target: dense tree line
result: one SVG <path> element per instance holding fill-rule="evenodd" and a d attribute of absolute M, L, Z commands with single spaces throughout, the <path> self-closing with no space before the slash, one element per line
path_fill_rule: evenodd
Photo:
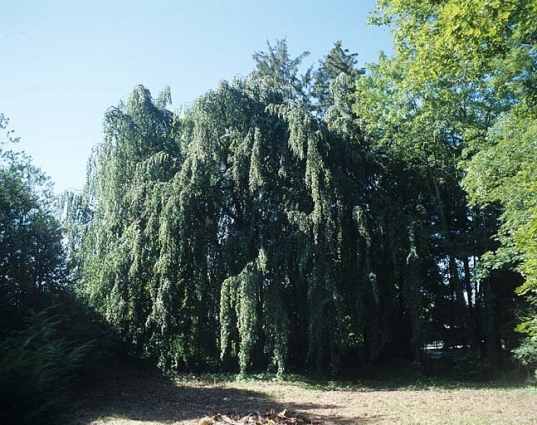
<path fill-rule="evenodd" d="M 444 2 L 401 0 L 387 1 L 381 0 L 374 21 L 378 23 L 390 23 L 396 27 L 396 62 L 404 63 L 399 87 L 404 87 L 416 99 L 420 112 L 431 111 L 428 135 L 435 138 L 439 135 L 455 137 L 455 150 L 461 153 L 456 162 L 462 178 L 460 183 L 467 195 L 467 204 L 473 224 L 480 221 L 485 231 L 484 237 L 471 241 L 473 249 L 479 245 L 474 282 L 484 288 L 484 328 L 489 335 L 505 323 L 508 308 L 501 294 L 511 296 L 512 286 L 518 286 L 517 293 L 524 295 L 529 303 L 515 315 L 525 317 L 517 329 L 528 335 L 516 355 L 526 364 L 535 363 L 537 359 L 534 297 L 536 288 L 535 281 L 536 228 L 535 189 L 537 163 L 535 139 L 536 103 L 537 29 L 534 22 L 537 14 L 537 4 L 534 0 L 457 2 L 449 0 Z M 503 345 L 510 350 L 513 346 L 512 341 L 502 339 Z M 488 344 L 489 353 L 494 347 Z"/>
<path fill-rule="evenodd" d="M 29 309 L 50 306 L 49 295 L 72 289 L 75 297 L 96 312 L 137 356 L 154 359 L 163 369 L 189 370 L 227 369 L 245 372 L 256 369 L 333 371 L 399 357 L 419 362 L 426 358 L 426 345 L 441 343 L 445 352 L 473 371 L 501 367 L 512 351 L 527 365 L 537 362 L 535 295 L 537 280 L 535 75 L 536 59 L 535 1 L 448 1 L 380 0 L 372 21 L 394 27 L 396 55 L 358 69 L 357 58 L 337 42 L 316 68 L 300 71 L 307 52 L 293 58 L 283 40 L 254 55 L 255 68 L 248 76 L 222 82 L 181 114 L 171 112 L 169 89 L 154 98 L 144 86 L 137 86 L 127 100 L 105 112 L 105 137 L 89 159 L 86 185 L 81 193 L 64 193 L 60 205 L 63 237 L 55 217 L 46 178 L 23 157 L 3 151 L 0 173 L 1 305 L 11 319 Z M 79 354 L 58 342 L 62 356 Z"/>
<path fill-rule="evenodd" d="M 506 354 L 520 343 L 515 331 L 517 311 L 525 306 L 514 292 L 532 292 L 534 156 L 532 130 L 520 125 L 521 110 L 530 110 L 535 46 L 523 9 L 534 7 L 532 2 L 511 6 L 487 2 L 483 9 L 430 2 L 379 2 L 377 22 L 391 22 L 397 29 L 395 58 L 382 57 L 366 70 L 356 68 L 356 57 L 337 43 L 317 67 L 300 75 L 300 65 L 307 53 L 291 58 L 284 40 L 254 56 L 255 69 L 249 76 L 225 82 L 201 97 L 180 117 L 165 109 L 171 99 L 168 90 L 154 100 L 147 89 L 139 85 L 126 102 L 107 111 L 105 121 L 106 138 L 91 157 L 84 193 L 66 197 L 68 229 L 77 293 L 105 318 L 140 355 L 156 358 L 164 368 L 238 367 L 243 372 L 255 368 L 311 367 L 323 371 L 400 355 L 420 362 L 425 345 L 441 341 L 445 348 L 462 347 L 484 366 L 500 367 Z M 507 27 L 482 28 L 469 38 L 465 31 L 490 24 L 488 13 L 505 18 Z M 527 140 L 527 148 L 506 145 L 503 138 L 506 131 L 523 132 L 517 140 Z M 466 53 L 484 41 L 487 36 L 494 48 L 480 50 L 483 57 Z M 446 39 L 461 53 L 446 59 Z M 520 179 L 515 200 L 510 187 L 512 179 Z M 433 54 L 429 54 L 431 37 L 438 41 Z M 533 330 L 531 319 L 522 327 Z"/>

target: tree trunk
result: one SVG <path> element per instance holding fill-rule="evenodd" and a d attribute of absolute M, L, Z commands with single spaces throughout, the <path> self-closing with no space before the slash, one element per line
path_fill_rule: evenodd
<path fill-rule="evenodd" d="M 455 260 L 454 249 L 452 245 L 450 232 L 444 209 L 439 187 L 435 177 L 431 169 L 429 168 L 430 177 L 434 187 L 435 195 L 437 201 L 442 231 L 444 235 L 446 247 L 446 253 L 449 259 L 450 282 L 456 298 L 457 312 L 463 323 L 466 326 L 468 339 L 471 345 L 475 347 L 479 346 L 476 334 L 464 296 L 464 291 L 462 283 L 459 277 L 458 268 Z"/>
<path fill-rule="evenodd" d="M 493 293 L 491 278 L 487 278 L 483 284 L 484 304 L 484 328 L 485 350 L 486 357 L 489 361 L 494 369 L 497 369 L 501 367 L 503 358 L 502 353 L 502 349 L 497 324 L 495 318 L 495 297 Z"/>

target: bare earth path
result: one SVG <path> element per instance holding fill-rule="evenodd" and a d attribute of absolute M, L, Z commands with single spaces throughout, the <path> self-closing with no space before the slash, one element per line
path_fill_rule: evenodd
<path fill-rule="evenodd" d="M 140 370 L 134 370 L 127 373 L 109 370 L 93 375 L 77 397 L 80 401 L 72 421 L 73 425 L 125 425 L 198 424 L 202 417 L 219 413 L 232 417 L 242 417 L 254 412 L 281 411 L 286 410 L 325 424 L 537 424 L 537 389 L 531 387 L 519 388 L 499 388 L 489 389 L 469 386 L 465 387 L 413 386 L 399 387 L 374 384 L 354 385 L 348 388 L 306 385 L 300 382 L 284 383 L 260 381 L 234 382 L 174 381 Z"/>

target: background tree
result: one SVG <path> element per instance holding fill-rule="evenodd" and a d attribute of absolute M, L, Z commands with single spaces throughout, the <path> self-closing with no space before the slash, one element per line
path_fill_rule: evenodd
<path fill-rule="evenodd" d="M 66 313 L 69 309 L 68 282 L 60 226 L 55 217 L 55 204 L 49 179 L 33 165 L 26 155 L 5 150 L 3 140 L 0 149 L 0 422 L 7 424 L 56 423 L 68 397 L 68 390 L 74 370 L 78 367 L 88 345 L 76 344 L 68 324 L 72 317 Z M 0 130 L 6 130 L 7 120 L 0 114 Z M 6 137 L 7 141 L 15 141 L 9 129 Z"/>
<path fill-rule="evenodd" d="M 364 74 L 365 70 L 356 68 L 358 54 L 354 53 L 349 53 L 348 49 L 343 49 L 341 41 L 338 41 L 321 62 L 319 68 L 315 71 L 314 76 L 313 96 L 316 100 L 315 108 L 321 116 L 326 112 L 326 109 L 336 103 L 335 97 L 348 95 L 354 92 L 356 81 L 360 75 Z M 339 78 L 338 85 L 330 85 Z"/>
<path fill-rule="evenodd" d="M 476 132 L 466 126 L 462 166 L 465 176 L 462 183 L 470 195 L 471 203 L 497 235 L 496 240 L 500 242 L 499 250 L 496 241 L 486 242 L 485 247 L 489 252 L 480 260 L 482 273 L 476 276 L 480 284 L 496 293 L 502 287 L 511 287 L 519 282 L 515 274 L 505 273 L 515 267 L 525 275 L 527 282 L 531 281 L 531 269 L 525 266 L 531 258 L 532 243 L 515 235 L 531 224 L 531 188 L 535 175 L 520 170 L 536 168 L 534 155 L 523 156 L 531 147 L 531 135 L 535 113 L 535 53 L 536 31 L 532 22 L 537 10 L 535 1 L 503 2 L 499 1 L 455 2 L 420 2 L 406 1 L 378 1 L 379 9 L 373 21 L 393 24 L 396 28 L 396 49 L 398 57 L 408 61 L 408 70 L 403 84 L 414 88 L 425 85 L 439 85 L 459 87 L 461 82 L 481 87 L 477 101 L 495 106 L 481 118 L 482 129 Z M 504 136 L 511 136 L 514 122 L 530 131 L 527 138 L 518 130 L 519 142 L 516 147 Z M 496 224 L 494 206 L 499 204 L 503 210 L 499 219 L 500 228 Z M 513 169 L 503 165 L 517 163 L 509 159 L 517 157 L 521 161 Z M 494 298 L 489 296 L 484 305 L 494 304 Z M 501 174 L 499 179 L 494 178 L 494 169 Z M 527 283 L 521 292 L 531 290 Z M 517 174 L 521 180 L 511 180 Z M 523 189 L 513 190 L 513 184 Z"/>
<path fill-rule="evenodd" d="M 38 309 L 42 292 L 54 292 L 65 283 L 65 270 L 60 228 L 54 216 L 53 196 L 48 178 L 32 165 L 28 157 L 9 151 L 0 151 L 0 307 L 22 310 L 32 307 Z"/>

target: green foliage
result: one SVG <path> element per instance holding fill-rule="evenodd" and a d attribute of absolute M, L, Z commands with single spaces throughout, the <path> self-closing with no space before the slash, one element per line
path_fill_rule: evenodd
<path fill-rule="evenodd" d="M 520 346 L 513 350 L 514 357 L 524 366 L 531 368 L 535 370 L 537 366 L 537 342 L 527 337 Z"/>
<path fill-rule="evenodd" d="M 395 29 L 396 59 L 372 68 L 382 77 L 374 79 L 380 92 L 376 95 L 381 107 L 370 101 L 369 106 L 380 120 L 369 120 L 370 132 L 375 139 L 387 137 L 391 140 L 408 140 L 405 147 L 412 146 L 426 134 L 430 140 L 452 139 L 447 152 L 452 151 L 455 167 L 459 170 L 457 179 L 469 195 L 467 218 L 471 218 L 472 233 L 466 231 L 467 243 L 475 246 L 473 257 L 478 266 L 465 292 L 470 293 L 472 285 L 477 289 L 476 306 L 483 302 L 482 323 L 476 322 L 476 332 L 482 327 L 488 352 L 494 351 L 492 341 L 496 339 L 496 352 L 500 346 L 495 323 L 500 301 L 496 295 L 513 287 L 512 280 L 502 278 L 507 270 L 518 270 L 526 280 L 519 293 L 533 292 L 532 282 L 535 269 L 532 265 L 535 240 L 532 235 L 535 164 L 534 146 L 536 45 L 537 41 L 534 20 L 537 10 L 537 3 L 533 0 L 509 2 L 481 0 L 460 2 L 450 1 L 381 0 L 371 20 L 378 24 L 390 23 Z M 469 248 L 457 247 L 453 253 L 460 252 Z M 387 102 L 383 92 L 396 101 Z M 418 132 L 406 133 L 409 126 Z M 368 105 L 360 109 L 368 115 Z M 468 260 L 465 264 L 465 273 L 470 269 Z M 530 320 L 523 329 L 530 331 Z M 438 149 L 426 150 L 438 155 Z M 456 298 L 462 299 L 460 288 Z M 420 116 L 426 119 L 419 126 Z M 456 277 L 454 266 L 451 275 Z"/>
<path fill-rule="evenodd" d="M 4 140 L 0 140 L 0 145 L 5 143 L 6 141 L 8 142 L 15 143 L 19 141 L 20 139 L 16 137 L 13 137 L 14 131 L 15 130 L 10 130 L 8 129 L 9 123 L 9 119 L 2 114 L 0 112 L 0 130 L 4 131 L 5 129 L 4 136 Z"/>
<path fill-rule="evenodd" d="M 294 59 L 289 54 L 286 40 L 277 40 L 275 47 L 267 41 L 268 52 L 256 52 L 253 56 L 256 66 L 255 76 L 264 82 L 267 86 L 276 91 L 286 100 L 302 100 L 306 95 L 306 89 L 310 79 L 311 69 L 309 69 L 305 75 L 299 75 L 299 67 L 303 59 L 309 56 L 309 52 L 304 52 Z"/>
<path fill-rule="evenodd" d="M 58 415 L 65 409 L 65 405 L 74 370 L 77 368 L 89 345 L 75 346 L 66 340 L 55 336 L 60 322 L 58 316 L 50 316 L 46 309 L 37 314 L 31 312 L 25 317 L 23 328 L 11 332 L 0 341 L 0 420 L 5 424 L 56 423 Z"/>
<path fill-rule="evenodd" d="M 483 359 L 479 352 L 474 350 L 460 349 L 455 348 L 450 350 L 445 357 L 450 366 L 450 371 L 454 379 L 475 380 L 484 379 L 491 374 L 491 364 L 487 359 Z"/>
<path fill-rule="evenodd" d="M 77 291 L 142 356 L 155 357 L 163 368 L 207 368 L 218 359 L 226 366 L 237 362 L 241 372 L 261 367 L 273 368 L 281 375 L 289 362 L 335 371 L 350 347 L 361 361 L 371 361 L 387 349 L 391 340 L 410 336 L 416 349 L 420 343 L 421 302 L 418 288 L 424 276 L 419 258 L 422 247 L 416 240 L 412 216 L 402 211 L 395 231 L 387 231 L 400 204 L 389 200 L 393 193 L 378 185 L 380 170 L 361 134 L 352 107 L 354 79 L 363 73 L 355 69 L 355 58 L 337 42 L 311 80 L 309 71 L 300 77 L 298 67 L 306 54 L 291 59 L 284 40 L 255 55 L 256 69 L 247 77 L 223 83 L 197 100 L 181 119 L 166 111 L 164 102 L 153 100 L 147 90 L 139 86 L 125 104 L 106 112 L 106 139 L 90 161 L 87 185 L 81 196 L 66 195 L 65 225 L 69 232 L 70 262 L 74 265 Z M 389 324 L 401 322 L 413 323 L 404 337 Z M 412 280 L 402 277 L 413 269 Z"/>
<path fill-rule="evenodd" d="M 364 74 L 365 70 L 356 68 L 357 58 L 357 53 L 350 54 L 348 49 L 343 49 L 341 41 L 338 41 L 320 64 L 319 68 L 314 74 L 315 83 L 313 89 L 316 102 L 315 107 L 317 113 L 321 115 L 325 114 L 328 108 L 335 105 L 338 97 L 343 97 L 348 96 L 354 92 L 355 84 L 358 77 Z"/>
<path fill-rule="evenodd" d="M 271 368 L 281 376 L 289 365 L 336 372 L 344 362 L 367 363 L 385 356 L 407 356 L 419 361 L 424 343 L 441 340 L 450 346 L 480 347 L 495 367 L 501 359 L 500 333 L 513 311 L 512 292 L 500 290 L 501 274 L 478 275 L 477 265 L 485 265 L 491 237 L 498 229 L 497 201 L 489 209 L 476 201 L 470 205 L 465 192 L 472 170 L 463 165 L 486 154 L 487 135 L 500 116 L 510 111 L 520 90 L 511 96 L 493 89 L 500 74 L 475 79 L 477 68 L 463 78 L 456 73 L 433 79 L 425 73 L 414 75 L 422 35 L 413 35 L 393 59 L 382 57 L 365 72 L 356 68 L 356 57 L 337 43 L 317 67 L 300 76 L 300 66 L 307 53 L 291 58 L 285 40 L 254 55 L 256 69 L 246 77 L 222 83 L 198 99 L 180 118 L 167 110 L 169 91 L 154 100 L 148 90 L 138 86 L 127 101 L 105 113 L 105 140 L 90 159 L 86 187 L 81 194 L 64 196 L 64 224 L 68 234 L 68 257 L 77 294 L 105 319 L 138 356 L 153 358 L 165 369 L 237 368 L 242 372 Z M 384 16 L 398 19 L 399 31 L 415 32 L 444 12 L 437 3 L 392 2 L 393 8 Z M 471 183 L 484 187 L 493 180 L 479 174 Z M 526 167 L 527 187 L 531 188 L 530 167 Z M 520 224 L 531 226 L 531 213 Z M 503 317 L 497 310 L 500 304 L 508 310 Z M 396 10 L 410 12 L 403 20 Z M 518 172 L 516 166 L 505 173 Z"/>
<path fill-rule="evenodd" d="M 0 150 L 0 418 L 0 422 L 8 424 L 56 423 L 57 417 L 65 407 L 71 378 L 83 355 L 88 348 L 88 330 L 79 328 L 84 321 L 80 310 L 72 312 L 66 266 L 60 226 L 55 217 L 56 207 L 51 185 L 48 178 L 23 154 Z M 0 114 L 0 127 L 5 128 L 5 119 Z"/>
<path fill-rule="evenodd" d="M 378 167 L 377 197 L 371 201 L 379 209 L 389 210 L 392 217 L 391 245 L 404 243 L 404 250 L 398 253 L 406 263 L 393 265 L 394 273 L 407 314 L 411 317 L 413 342 L 417 347 L 424 338 L 431 340 L 433 331 L 442 333 L 444 325 L 460 329 L 461 338 L 474 344 L 477 338 L 469 312 L 472 298 L 478 297 L 477 284 L 472 287 L 470 266 L 461 273 L 457 261 L 469 263 L 466 238 L 476 237 L 471 210 L 467 209 L 464 192 L 460 188 L 461 173 L 458 166 L 468 127 L 475 131 L 482 130 L 484 125 L 480 120 L 482 106 L 474 101 L 477 88 L 468 86 L 448 87 L 432 85 L 414 89 L 404 84 L 408 71 L 408 62 L 397 58 L 391 59 L 381 56 L 378 64 L 369 66 L 369 73 L 359 79 L 356 90 L 354 108 L 366 138 L 371 145 L 371 153 Z M 429 328 L 425 335 L 424 310 L 440 317 L 428 319 L 443 321 L 436 331 Z M 448 305 L 451 310 L 450 319 L 445 318 L 446 312 L 432 306 Z M 474 252 L 479 255 L 480 246 L 476 244 Z"/>
<path fill-rule="evenodd" d="M 88 168 L 88 183 L 83 193 L 79 195 L 68 194 L 64 196 L 64 225 L 68 233 L 69 260 L 73 268 L 74 277 L 81 280 L 75 289 L 79 295 L 104 316 L 118 334 L 134 343 L 139 354 L 144 355 L 155 354 L 146 327 L 151 329 L 151 316 L 157 312 L 151 310 L 151 300 L 161 296 L 151 280 L 153 267 L 162 266 L 158 261 L 159 246 L 149 247 L 149 241 L 160 241 L 159 220 L 165 206 L 162 198 L 163 186 L 174 174 L 180 160 L 180 147 L 176 135 L 179 122 L 164 106 L 170 101 L 168 92 L 154 102 L 146 89 L 138 87 L 127 102 L 107 111 L 105 119 L 106 141 L 97 148 Z"/>
<path fill-rule="evenodd" d="M 39 303 L 39 294 L 44 291 L 49 292 L 56 290 L 64 283 L 63 253 L 59 224 L 54 217 L 53 197 L 49 181 L 30 161 L 24 154 L 19 154 L 8 151 L 0 151 L 0 307 L 17 306 L 24 308 Z"/>
<path fill-rule="evenodd" d="M 537 287 L 533 263 L 535 263 L 535 218 L 536 206 L 534 193 L 537 177 L 535 170 L 537 159 L 535 145 L 537 134 L 537 128 L 534 122 L 527 122 L 527 118 L 521 113 L 520 108 L 514 108 L 511 112 L 500 119 L 489 133 L 488 140 L 472 158 L 463 184 L 472 196 L 472 201 L 476 204 L 486 207 L 491 204 L 498 203 L 503 206 L 502 225 L 497 236 L 502 245 L 500 249 L 489 254 L 484 265 L 491 269 L 496 269 L 509 265 L 518 265 L 518 269 L 526 276 L 526 281 L 519 291 L 521 293 L 528 292 Z"/>
<path fill-rule="evenodd" d="M 531 64 L 532 51 L 537 40 L 533 16 L 537 15 L 537 3 L 533 0 L 520 0 L 509 2 L 497 0 L 461 1 L 451 0 L 440 2 L 432 0 L 427 1 L 405 0 L 379 0 L 376 14 L 372 20 L 376 23 L 390 23 L 396 27 L 395 36 L 395 45 L 398 56 L 411 59 L 409 78 L 417 83 L 457 78 L 467 81 L 479 81 L 484 75 L 502 78 L 501 74 L 508 70 L 515 71 L 503 80 L 508 83 L 511 89 L 516 86 L 520 87 L 533 78 L 525 69 L 516 69 L 509 65 L 515 60 L 520 63 Z"/>

